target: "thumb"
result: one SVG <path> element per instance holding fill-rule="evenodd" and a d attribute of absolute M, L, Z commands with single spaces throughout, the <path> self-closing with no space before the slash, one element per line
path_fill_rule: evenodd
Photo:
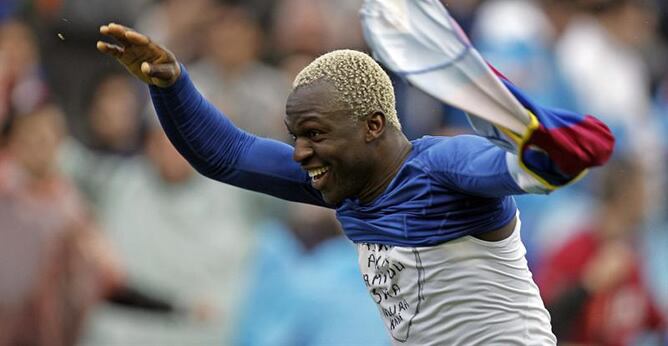
<path fill-rule="evenodd" d="M 153 64 L 147 62 L 143 62 L 141 66 L 141 70 L 144 75 L 154 84 L 160 87 L 167 87 L 172 85 L 177 80 L 180 75 L 180 66 L 175 63 Z"/>

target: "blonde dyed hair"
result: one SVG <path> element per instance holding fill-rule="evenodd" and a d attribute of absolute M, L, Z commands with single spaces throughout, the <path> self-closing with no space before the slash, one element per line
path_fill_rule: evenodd
<path fill-rule="evenodd" d="M 320 80 L 325 80 L 333 84 L 337 92 L 337 102 L 347 107 L 355 121 L 361 120 L 367 115 L 373 112 L 380 111 L 385 115 L 386 119 L 392 127 L 401 130 L 401 125 L 396 113 L 394 89 L 389 77 L 375 61 L 367 54 L 353 50 L 336 50 L 320 56 L 303 69 L 297 76 L 293 83 L 293 90 Z"/>

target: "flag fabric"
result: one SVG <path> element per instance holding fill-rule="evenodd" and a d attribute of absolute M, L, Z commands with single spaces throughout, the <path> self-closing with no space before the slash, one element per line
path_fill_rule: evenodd
<path fill-rule="evenodd" d="M 535 103 L 509 81 L 502 79 L 505 85 L 524 107 L 530 112 L 531 122 L 523 136 L 518 138 L 514 138 L 520 163 L 525 169 L 541 178 L 543 183 L 554 188 L 564 185 L 576 179 L 591 167 L 600 166 L 607 162 L 613 152 L 615 140 L 610 130 L 603 122 L 591 115 L 578 113 L 567 110 L 544 107 Z"/>
<path fill-rule="evenodd" d="M 584 115 L 565 110 L 542 107 L 534 102 L 492 66 L 488 64 L 474 47 L 444 6 L 437 0 L 365 0 L 360 11 L 365 38 L 377 60 L 386 67 L 412 84 L 443 102 L 461 109 L 467 113 L 472 128 L 478 133 L 508 151 L 518 155 L 520 166 L 550 190 L 574 181 L 585 173 L 587 168 L 604 164 L 611 156 L 614 145 L 614 138 L 605 124 L 591 115 Z"/>
<path fill-rule="evenodd" d="M 504 86 L 470 42 L 459 26 L 440 3 L 435 0 L 366 0 L 363 4 L 361 11 L 362 24 L 366 40 L 376 59 L 399 76 L 440 100 L 473 115 L 483 118 L 521 135 L 530 121 L 528 114 Z"/>

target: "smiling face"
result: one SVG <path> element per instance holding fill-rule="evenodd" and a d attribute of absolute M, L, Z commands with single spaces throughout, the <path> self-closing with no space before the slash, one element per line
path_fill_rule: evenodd
<path fill-rule="evenodd" d="M 348 198 L 359 196 L 371 180 L 374 164 L 373 142 L 374 137 L 369 135 L 369 129 L 365 120 L 353 121 L 351 111 L 337 101 L 337 91 L 330 82 L 318 81 L 295 89 L 289 97 L 286 106 L 286 125 L 295 140 L 295 147 L 293 157 L 309 174 L 313 187 L 321 192 L 325 201 L 332 204 L 337 204 Z"/>

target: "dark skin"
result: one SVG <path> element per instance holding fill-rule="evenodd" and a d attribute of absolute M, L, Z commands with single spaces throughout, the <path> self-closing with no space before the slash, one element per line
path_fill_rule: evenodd
<path fill-rule="evenodd" d="M 388 125 L 386 115 L 381 111 L 370 112 L 362 119 L 353 121 L 347 108 L 336 102 L 336 91 L 328 81 L 316 81 L 306 86 L 295 89 L 287 100 L 285 124 L 295 138 L 293 159 L 305 169 L 315 175 L 311 184 L 322 193 L 323 200 L 335 205 L 347 198 L 357 198 L 363 204 L 369 203 L 382 194 L 400 169 L 411 150 L 411 143 L 400 130 Z M 146 36 L 121 25 L 111 23 L 100 28 L 100 33 L 114 39 L 116 44 L 98 41 L 97 49 L 101 52 L 112 56 L 132 74 L 146 83 L 160 87 L 168 87 L 175 83 L 181 73 L 180 65 L 174 55 L 168 50 L 153 42 Z M 481 240 L 496 241 L 507 238 L 512 232 L 516 223 L 515 219 L 498 230 L 475 236 Z"/>
<path fill-rule="evenodd" d="M 306 170 L 324 167 L 330 169 L 321 180 L 314 182 L 314 187 L 322 193 L 324 200 L 331 204 L 337 204 L 348 198 L 357 198 L 363 203 L 370 203 L 385 190 L 402 165 L 411 150 L 411 143 L 401 132 L 392 127 L 387 126 L 385 115 L 380 111 L 371 112 L 364 119 L 357 121 L 352 120 L 350 113 L 344 106 L 335 101 L 337 92 L 331 84 L 325 81 L 317 81 L 311 84 L 295 89 L 287 99 L 285 124 L 295 140 L 295 148 L 293 159 Z"/>
<path fill-rule="evenodd" d="M 345 198 L 356 197 L 364 204 L 371 202 L 383 193 L 403 164 L 412 147 L 410 142 L 401 131 L 387 124 L 386 118 L 382 111 L 376 111 L 369 114 L 363 119 L 355 122 L 344 106 L 336 102 L 336 89 L 326 81 L 318 81 L 295 90 L 287 99 L 285 124 L 295 140 L 295 148 L 293 159 L 301 164 L 305 171 L 324 167 L 328 167 L 328 172 L 314 184 L 328 203 L 335 204 L 342 202 Z M 516 222 L 514 220 L 500 229 L 476 236 L 482 240 L 493 241 L 504 239 L 511 234 Z"/>

